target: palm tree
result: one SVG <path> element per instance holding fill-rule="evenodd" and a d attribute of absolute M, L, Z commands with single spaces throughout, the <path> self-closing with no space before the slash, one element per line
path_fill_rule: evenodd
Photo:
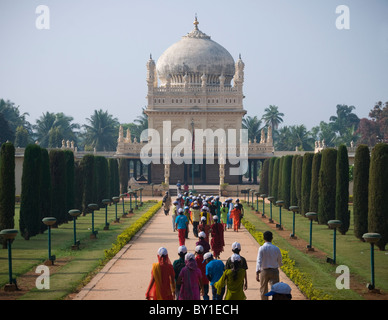
<path fill-rule="evenodd" d="M 331 123 L 327 123 L 323 121 L 321 121 L 319 125 L 320 126 L 313 127 L 311 130 L 311 134 L 315 141 L 325 141 L 325 145 L 328 147 L 334 147 L 336 143 L 335 143 L 337 138 L 336 134 L 333 128 L 333 124 Z"/>
<path fill-rule="evenodd" d="M 275 130 L 278 128 L 279 124 L 283 122 L 283 118 L 284 114 L 279 112 L 278 110 L 278 106 L 272 105 L 271 105 L 263 111 L 265 111 L 265 112 L 262 118 L 265 122 L 266 126 L 270 126 Z"/>
<path fill-rule="evenodd" d="M 337 110 L 336 112 L 337 116 L 331 116 L 329 120 L 330 120 L 333 125 L 333 129 L 341 136 L 346 132 L 348 128 L 354 127 L 354 131 L 356 131 L 358 127 L 360 120 L 357 115 L 352 112 L 355 108 L 354 106 L 340 105 L 336 105 Z"/>
<path fill-rule="evenodd" d="M 73 117 L 64 115 L 63 113 L 56 113 L 45 112 L 40 118 L 36 120 L 36 125 L 33 126 L 35 132 L 35 136 L 38 141 L 42 147 L 49 147 L 50 139 L 50 131 L 52 136 L 54 132 L 57 137 L 56 141 L 60 137 L 65 140 L 73 141 L 77 142 L 77 134 L 75 130 L 80 128 L 80 124 L 70 123 L 73 121 Z M 53 143 L 50 147 L 58 147 L 57 143 Z"/>
<path fill-rule="evenodd" d="M 242 125 L 243 129 L 247 129 L 248 131 L 248 139 L 252 141 L 256 140 L 260 140 L 261 130 L 261 125 L 262 121 L 257 118 L 257 116 L 251 117 L 252 116 L 247 116 L 242 119 Z"/>
<path fill-rule="evenodd" d="M 289 132 L 290 134 L 289 139 L 290 147 L 294 147 L 293 148 L 297 147 L 301 150 L 307 151 L 311 151 L 314 150 L 314 140 L 311 135 L 311 134 L 306 128 L 304 125 L 295 125 L 289 127 Z"/>
<path fill-rule="evenodd" d="M 89 118 L 86 119 L 90 125 L 83 125 L 85 130 L 84 137 L 84 145 L 96 149 L 96 151 L 113 151 L 116 149 L 118 130 L 119 124 L 118 120 L 111 115 L 106 111 L 105 112 L 101 110 L 95 110 L 93 115 Z"/>

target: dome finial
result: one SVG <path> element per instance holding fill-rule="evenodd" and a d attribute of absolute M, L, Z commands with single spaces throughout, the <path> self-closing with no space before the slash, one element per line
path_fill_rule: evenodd
<path fill-rule="evenodd" d="M 199 23 L 197 19 L 197 15 L 195 12 L 195 21 L 193 23 L 195 27 L 196 30 L 198 30 L 198 25 Z"/>

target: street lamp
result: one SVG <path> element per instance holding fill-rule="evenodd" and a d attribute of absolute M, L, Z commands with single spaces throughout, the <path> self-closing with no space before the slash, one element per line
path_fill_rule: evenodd
<path fill-rule="evenodd" d="M 336 262 L 336 231 L 339 226 L 341 226 L 342 222 L 339 220 L 329 220 L 328 223 L 329 228 L 334 230 L 333 233 L 333 259 L 332 259 L 328 257 L 327 260 L 328 263 L 335 264 Z"/>
<path fill-rule="evenodd" d="M 270 202 L 270 217 L 269 222 L 272 223 L 273 223 L 272 214 L 272 207 L 273 201 L 276 199 L 272 196 L 268 196 L 268 198 L 267 198 Z"/>
<path fill-rule="evenodd" d="M 258 202 L 259 192 L 254 192 L 254 193 L 256 196 L 256 213 L 259 213 L 258 206 Z"/>
<path fill-rule="evenodd" d="M 293 230 L 291 235 L 290 233 L 290 237 L 294 239 L 298 238 L 295 235 L 295 212 L 299 212 L 299 207 L 297 206 L 290 206 L 289 209 L 290 210 L 293 212 Z"/>
<path fill-rule="evenodd" d="M 143 204 L 142 197 L 142 192 L 144 188 L 142 187 L 141 187 L 138 189 L 140 193 L 140 206 L 144 205 Z"/>
<path fill-rule="evenodd" d="M 312 222 L 317 219 L 317 213 L 313 212 L 309 212 L 304 215 L 310 220 L 310 238 L 309 245 L 307 245 L 308 252 L 309 251 L 314 251 L 314 248 L 312 246 Z"/>
<path fill-rule="evenodd" d="M 380 240 L 382 236 L 378 233 L 366 233 L 362 236 L 365 241 L 370 243 L 371 253 L 370 258 L 371 256 L 371 283 L 367 285 L 367 289 L 375 291 L 377 294 L 381 291 L 375 288 L 375 283 L 374 264 L 374 244 Z"/>
<path fill-rule="evenodd" d="M 284 201 L 283 200 L 279 200 L 277 201 L 276 202 L 276 206 L 280 207 L 279 208 L 279 224 L 276 224 L 276 228 L 280 229 L 278 230 L 283 230 L 283 228 L 281 222 L 281 209 L 284 204 Z"/>
<path fill-rule="evenodd" d="M 18 290 L 17 284 L 15 279 L 12 278 L 12 253 L 11 244 L 18 232 L 18 230 L 14 229 L 4 229 L 0 231 L 0 236 L 1 236 L 6 240 L 8 249 L 8 259 L 9 279 L 9 283 L 5 285 L 4 290 L 7 291 L 13 291 Z"/>
<path fill-rule="evenodd" d="M 96 239 L 97 237 L 98 231 L 95 231 L 94 228 L 94 212 L 95 210 L 99 210 L 99 206 L 96 204 L 88 204 L 88 208 L 91 210 L 92 214 L 92 232 L 90 236 L 90 239 Z"/>
<path fill-rule="evenodd" d="M 56 256 L 55 255 L 51 255 L 51 226 L 55 224 L 57 220 L 56 219 L 55 217 L 46 217 L 42 219 L 42 221 L 47 227 L 48 225 L 48 261 L 46 261 L 46 264 L 48 264 L 51 262 L 52 266 L 53 265 L 56 258 Z"/>
<path fill-rule="evenodd" d="M 76 240 L 76 222 L 77 218 L 81 213 L 81 211 L 77 209 L 73 209 L 68 211 L 68 212 L 73 218 L 73 223 L 74 239 L 74 243 L 72 246 L 72 250 L 77 250 L 79 249 L 80 241 L 78 240 Z"/>
<path fill-rule="evenodd" d="M 120 198 L 118 197 L 112 197 L 112 200 L 115 205 L 115 221 L 117 224 L 118 222 L 119 224 L 120 218 L 117 217 L 117 205 L 120 200 Z"/>
<path fill-rule="evenodd" d="M 107 220 L 107 216 L 108 214 L 107 209 L 109 203 L 110 205 L 111 201 L 110 199 L 103 199 L 102 202 L 105 206 L 105 223 L 104 230 L 109 230 L 109 224 Z"/>

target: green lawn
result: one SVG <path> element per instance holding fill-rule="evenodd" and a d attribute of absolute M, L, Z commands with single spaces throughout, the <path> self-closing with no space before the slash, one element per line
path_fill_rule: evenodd
<path fill-rule="evenodd" d="M 156 204 L 156 201 L 146 201 L 138 210 L 134 210 L 134 215 L 129 218 L 121 218 L 123 211 L 121 203 L 118 207 L 118 215 L 121 219 L 119 225 L 111 222 L 115 220 L 115 206 L 111 205 L 108 209 L 108 222 L 110 222 L 109 230 L 103 230 L 105 223 L 105 208 L 95 212 L 94 225 L 95 230 L 98 230 L 97 239 L 90 239 L 91 229 L 91 213 L 84 216 L 79 216 L 77 220 L 77 240 L 80 240 L 80 250 L 70 250 L 74 240 L 73 233 L 73 222 L 71 221 L 51 230 L 51 254 L 56 256 L 56 260 L 65 259 L 71 260 L 57 272 L 50 276 L 50 290 L 44 290 L 33 289 L 30 293 L 23 295 L 21 299 L 47 300 L 62 299 L 80 285 L 87 275 L 100 266 L 104 256 L 104 250 L 111 248 L 112 244 L 120 234 L 149 209 Z M 43 233 L 30 238 L 30 240 L 24 240 L 19 233 L 12 244 L 12 257 L 13 277 L 17 279 L 17 277 L 29 271 L 34 270 L 48 258 L 48 243 L 47 230 Z M 0 251 L 0 285 L 2 286 L 9 282 L 8 269 L 8 251 L 4 249 Z M 15 228 L 18 229 L 19 221 L 19 206 L 16 207 L 15 214 Z M 129 210 L 129 204 L 126 204 L 125 210 Z"/>
<path fill-rule="evenodd" d="M 371 281 L 370 250 L 370 245 L 359 240 L 354 236 L 353 229 L 353 218 L 351 215 L 351 225 L 349 230 L 344 236 L 337 232 L 336 251 L 336 259 L 337 265 L 331 265 L 325 261 L 319 260 L 304 252 L 295 249 L 292 245 L 292 240 L 288 241 L 278 236 L 274 232 L 274 242 L 283 249 L 289 251 L 289 255 L 296 263 L 297 268 L 311 276 L 314 287 L 327 293 L 335 299 L 347 300 L 354 299 L 362 299 L 359 295 L 350 290 L 340 290 L 336 288 L 335 282 L 340 273 L 336 273 L 336 267 L 339 265 L 344 265 L 348 267 L 351 275 L 356 276 L 365 285 Z M 325 252 L 328 257 L 333 257 L 333 230 L 329 229 L 327 225 L 320 225 L 313 221 L 312 242 L 313 247 Z M 388 251 L 379 251 L 375 247 L 375 279 L 376 287 L 388 293 L 388 273 L 386 267 L 388 260 Z M 295 222 L 295 235 L 309 242 L 310 233 L 310 223 L 308 219 L 296 213 Z M 246 210 L 245 218 L 253 224 L 254 224 L 257 230 L 263 232 L 268 229 L 267 225 L 263 222 L 261 218 L 251 210 Z M 292 231 L 292 212 L 282 209 L 282 224 L 284 229 Z M 276 207 L 272 207 L 272 216 L 274 221 L 279 222 L 279 209 Z M 266 216 L 270 217 L 270 204 L 265 207 Z M 259 203 L 259 210 L 262 210 L 262 203 Z M 254 202 L 254 208 L 256 208 L 256 202 Z M 350 206 L 351 213 L 352 215 L 352 206 Z M 246 203 L 244 207 L 248 207 Z"/>

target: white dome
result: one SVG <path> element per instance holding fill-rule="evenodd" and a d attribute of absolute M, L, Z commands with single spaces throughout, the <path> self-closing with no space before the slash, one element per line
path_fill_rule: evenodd
<path fill-rule="evenodd" d="M 186 79 L 191 84 L 201 84 L 202 80 L 206 80 L 208 85 L 219 85 L 221 76 L 224 81 L 225 86 L 230 85 L 235 73 L 235 63 L 233 58 L 229 52 L 223 47 L 214 41 L 204 33 L 198 30 L 196 20 L 195 22 L 195 29 L 182 38 L 182 39 L 171 46 L 161 55 L 156 64 L 156 69 L 162 86 L 164 86 L 169 78 L 171 85 L 182 85 L 185 81 L 184 77 L 187 75 Z"/>

